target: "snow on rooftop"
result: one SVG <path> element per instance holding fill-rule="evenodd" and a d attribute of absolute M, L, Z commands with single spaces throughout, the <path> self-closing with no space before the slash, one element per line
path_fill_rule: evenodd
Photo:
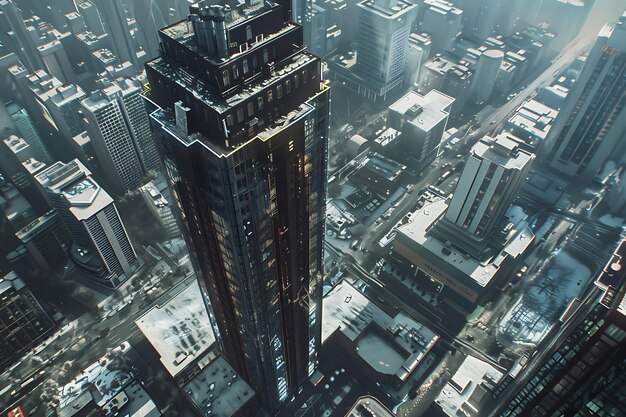
<path fill-rule="evenodd" d="M 439 336 L 421 323 L 401 311 L 394 316 L 390 316 L 357 289 L 348 282 L 344 280 L 337 284 L 323 299 L 322 336 L 322 343 L 326 342 L 335 332 L 339 331 L 349 340 L 356 345 L 357 353 L 378 372 L 386 374 L 395 375 L 402 380 L 406 379 L 417 366 L 438 340 Z"/>
<path fill-rule="evenodd" d="M 160 355 L 161 361 L 171 375 L 175 376 L 179 373 L 203 353 L 216 341 L 202 297 L 198 283 L 195 282 L 162 306 L 156 306 L 135 322 L 146 338 Z"/>
<path fill-rule="evenodd" d="M 446 385 L 437 398 L 436 402 L 441 407 L 444 412 L 450 416 L 457 416 L 457 410 L 470 408 L 479 409 L 480 405 L 477 400 L 481 399 L 479 393 L 484 390 L 483 382 L 487 386 L 493 386 L 502 378 L 503 374 L 489 364 L 472 356 L 468 356 L 457 371 Z"/>

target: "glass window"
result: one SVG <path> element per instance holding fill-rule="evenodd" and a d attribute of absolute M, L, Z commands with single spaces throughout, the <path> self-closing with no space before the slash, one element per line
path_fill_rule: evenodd
<path fill-rule="evenodd" d="M 303 78 L 303 82 L 305 85 L 308 81 L 308 69 L 307 71 L 306 69 L 302 71 Z"/>
<path fill-rule="evenodd" d="M 295 89 L 299 88 L 299 83 L 300 79 L 299 75 L 295 75 L 294 78 L 294 87 Z"/>
<path fill-rule="evenodd" d="M 261 110 L 263 109 L 264 105 L 264 101 L 262 96 L 259 96 L 257 101 L 258 103 L 258 109 Z"/>
<path fill-rule="evenodd" d="M 234 80 L 236 80 L 239 76 L 238 68 L 236 65 L 232 67 L 233 77 Z"/>
<path fill-rule="evenodd" d="M 253 102 L 249 102 L 247 105 L 247 108 L 248 116 L 250 116 L 254 115 L 254 104 Z"/>
<path fill-rule="evenodd" d="M 263 52 L 263 61 L 264 63 L 268 63 L 269 59 L 269 57 L 267 49 L 264 49 Z"/>
<path fill-rule="evenodd" d="M 242 63 L 243 69 L 243 73 L 246 74 L 249 72 L 249 67 L 248 60 L 246 59 L 244 59 Z"/>
<path fill-rule="evenodd" d="M 232 127 L 234 124 L 233 117 L 230 113 L 226 118 L 226 122 L 228 127 Z"/>
<path fill-rule="evenodd" d="M 277 88 L 277 99 L 281 99 L 283 95 L 282 86 L 283 85 L 278 85 Z"/>
<path fill-rule="evenodd" d="M 270 103 L 272 102 L 273 98 L 273 94 L 272 90 L 269 90 L 267 93 L 267 102 Z"/>
<path fill-rule="evenodd" d="M 250 41 L 253 37 L 251 25 L 247 25 L 246 28 L 246 37 L 247 41 Z"/>
<path fill-rule="evenodd" d="M 222 74 L 223 80 L 223 82 L 224 86 L 228 86 L 230 83 L 229 74 L 227 70 L 224 70 Z"/>
<path fill-rule="evenodd" d="M 243 109 L 241 108 L 237 110 L 237 121 L 238 123 L 242 123 L 244 119 Z"/>

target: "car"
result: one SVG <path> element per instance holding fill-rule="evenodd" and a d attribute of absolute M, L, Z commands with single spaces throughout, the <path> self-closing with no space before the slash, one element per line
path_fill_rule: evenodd
<path fill-rule="evenodd" d="M 351 242 L 349 246 L 349 249 L 353 250 L 357 250 L 356 249 L 359 243 L 359 240 L 357 239 Z"/>
<path fill-rule="evenodd" d="M 496 120 L 492 120 L 490 123 L 490 125 L 494 125 L 498 122 Z"/>

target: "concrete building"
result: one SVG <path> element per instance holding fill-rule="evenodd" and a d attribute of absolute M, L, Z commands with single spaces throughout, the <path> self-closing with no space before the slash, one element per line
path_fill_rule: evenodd
<path fill-rule="evenodd" d="M 154 307 L 134 322 L 153 349 L 160 363 L 170 375 L 179 385 L 183 385 L 200 372 L 209 360 L 207 356 L 217 347 L 216 340 L 210 321 L 209 316 L 197 283 L 193 283 L 162 305 Z"/>
<path fill-rule="evenodd" d="M 480 54 L 476 67 L 471 85 L 470 98 L 474 104 L 483 104 L 487 102 L 494 90 L 495 85 L 502 62 L 504 58 L 504 53 L 500 50 L 486 50 Z"/>
<path fill-rule="evenodd" d="M 139 187 L 148 171 L 160 169 L 160 162 L 146 113 L 144 104 L 141 98 L 142 87 L 138 79 L 120 79 L 112 82 L 104 82 L 99 90 L 81 101 L 82 108 L 87 124 L 87 131 L 94 149 L 98 165 L 105 175 L 103 179 L 110 185 L 116 194 L 121 194 Z"/>
<path fill-rule="evenodd" d="M 250 386 L 232 367 L 221 355 L 214 359 L 192 379 L 182 387 L 185 397 L 199 415 L 207 417 L 215 416 L 224 417 L 251 417 L 257 415 L 258 405 L 256 393 Z M 210 404 L 209 411 L 206 404 Z"/>
<path fill-rule="evenodd" d="M 0 212 L 5 218 L 11 232 L 15 232 L 23 228 L 36 219 L 37 215 L 31 204 L 22 195 L 17 188 L 10 183 L 4 183 L 0 188 Z"/>
<path fill-rule="evenodd" d="M 21 12 L 12 0 L 0 0 L 0 9 L 4 15 L 10 27 L 4 28 L 3 31 L 11 32 L 10 36 L 13 42 L 16 46 L 16 52 L 22 62 L 27 66 L 30 71 L 34 71 L 43 67 L 43 63 L 37 50 L 37 46 L 31 33 L 34 29 L 29 29 L 25 23 Z"/>
<path fill-rule="evenodd" d="M 365 188 L 371 189 L 380 195 L 385 196 L 391 195 L 398 186 L 398 182 L 406 168 L 406 166 L 373 151 L 363 160 L 362 164 L 351 178 L 354 182 Z"/>
<path fill-rule="evenodd" d="M 626 93 L 626 81 L 623 76 L 625 69 L 624 57 L 626 57 L 626 12 L 615 25 L 606 25 L 601 31 L 590 53 L 580 76 L 565 100 L 549 136 L 547 152 L 553 168 L 569 176 L 579 176 L 592 179 L 609 159 L 620 165 L 626 161 L 625 142 L 622 140 L 626 131 L 626 102 L 620 98 Z M 589 120 L 594 120 L 590 125 Z"/>
<path fill-rule="evenodd" d="M 444 236 L 468 252 L 477 255 L 484 249 L 508 209 L 516 194 L 518 188 L 524 180 L 535 156 L 521 148 L 519 144 L 502 134 L 495 138 L 486 137 L 475 144 L 465 165 L 446 214 L 438 226 Z"/>
<path fill-rule="evenodd" d="M 54 323 L 30 291 L 21 277 L 14 272 L 10 272 L 0 279 L 0 369 L 4 370 L 25 353 L 50 334 L 54 327 Z"/>
<path fill-rule="evenodd" d="M 99 36 L 105 33 L 104 27 L 100 13 L 97 8 L 91 0 L 87 0 L 77 4 L 78 11 L 83 18 L 87 27 L 92 34 Z"/>
<path fill-rule="evenodd" d="M 159 31 L 162 48 L 161 56 L 146 65 L 148 84 L 145 95 L 150 111 L 150 121 L 164 161 L 178 217 L 202 291 L 211 307 L 211 319 L 225 358 L 233 368 L 257 393 L 263 406 L 272 414 L 289 400 L 317 369 L 321 332 L 321 311 L 328 127 L 329 88 L 322 78 L 320 59 L 304 49 L 302 28 L 284 20 L 285 8 L 272 2 L 250 2 L 239 8 L 201 2 L 190 6 L 190 18 Z"/>
<path fill-rule="evenodd" d="M 402 133 L 399 140 L 403 151 L 412 157 L 416 163 L 415 169 L 419 171 L 433 162 L 439 152 L 439 146 L 448 121 L 450 111 L 455 99 L 436 90 L 432 90 L 424 95 L 411 91 L 390 106 L 387 113 L 388 126 Z"/>
<path fill-rule="evenodd" d="M 121 0 L 91 0 L 98 10 L 105 30 L 111 37 L 111 45 L 116 56 L 120 59 L 120 63 L 125 61 L 129 61 L 139 69 L 139 65 L 146 59 L 144 51 L 137 51 L 131 34 L 123 4 Z"/>
<path fill-rule="evenodd" d="M 326 348 L 334 352 L 338 349 L 343 350 L 355 364 L 371 379 L 372 383 L 377 383 L 391 398 L 401 400 L 425 374 L 435 359 L 433 351 L 439 339 L 439 335 L 401 310 L 397 310 L 391 314 L 362 293 L 346 280 L 341 280 L 324 298 L 322 340 Z"/>
<path fill-rule="evenodd" d="M 426 62 L 430 54 L 431 43 L 429 34 L 423 33 L 419 34 L 417 33 L 411 33 L 409 37 L 409 41 L 407 53 L 406 67 L 405 71 L 406 85 L 410 87 L 416 85 L 419 79 L 419 76 L 422 65 Z"/>
<path fill-rule="evenodd" d="M 494 238 L 482 254 L 473 255 L 465 250 L 465 245 L 456 245 L 462 237 L 451 240 L 441 234 L 439 230 L 451 203 L 439 197 L 426 203 L 410 216 L 412 220 L 398 228 L 393 244 L 393 254 L 396 259 L 414 266 L 442 285 L 438 299 L 450 308 L 464 316 L 469 314 L 478 306 L 490 300 L 498 289 L 503 287 L 515 261 L 533 241 L 534 237 L 526 221 L 522 219 L 502 217 L 501 221 L 505 224 L 498 234 L 498 242 L 494 244 Z"/>
<path fill-rule="evenodd" d="M 463 11 L 455 6 L 451 3 L 444 0 L 424 0 L 423 7 L 427 8 L 420 26 L 420 30 L 429 34 L 431 42 L 431 54 L 451 51 L 457 38 L 461 34 L 462 28 L 462 19 Z"/>
<path fill-rule="evenodd" d="M 51 204 L 59 214 L 74 240 L 69 252 L 69 257 L 83 273 L 95 283 L 107 289 L 115 289 L 134 274 L 138 267 L 138 261 L 132 244 L 129 239 L 112 198 L 91 178 L 91 172 L 76 159 L 67 163 L 57 162 L 44 171 L 36 175 Z"/>
<path fill-rule="evenodd" d="M 404 0 L 395 0 L 391 2 L 385 2 L 381 0 L 366 0 L 357 4 L 359 23 L 356 54 L 346 58 L 340 56 L 330 61 L 329 66 L 339 77 L 346 78 L 350 86 L 360 94 L 373 101 L 386 99 L 388 93 L 398 88 L 403 84 L 408 42 L 411 26 L 416 14 L 416 6 Z"/>
<path fill-rule="evenodd" d="M 169 239 L 171 239 L 183 236 L 177 224 L 175 216 L 171 205 L 167 199 L 163 196 L 162 192 L 169 192 L 166 181 L 159 181 L 155 180 L 148 183 L 141 187 L 140 190 L 142 196 L 149 209 L 161 226 Z"/>
<path fill-rule="evenodd" d="M 67 263 L 67 252 L 70 248 L 71 242 L 71 236 L 56 211 L 51 210 L 38 218 L 17 232 L 16 236 L 27 249 L 39 267 L 45 270 L 51 270 L 64 265 Z"/>
<path fill-rule="evenodd" d="M 33 122 L 26 110 L 15 103 L 8 103 L 7 109 L 16 128 L 20 136 L 31 148 L 34 157 L 38 160 L 45 163 L 52 163 L 52 158 Z"/>
<path fill-rule="evenodd" d="M 504 129 L 512 134 L 521 141 L 522 148 L 532 153 L 538 154 L 542 146 L 549 134 L 555 119 L 558 115 L 558 111 L 533 99 L 529 99 L 523 103 L 509 119 L 504 123 Z"/>

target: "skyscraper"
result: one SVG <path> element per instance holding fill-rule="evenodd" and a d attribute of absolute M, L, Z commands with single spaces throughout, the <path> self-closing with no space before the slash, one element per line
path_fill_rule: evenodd
<path fill-rule="evenodd" d="M 324 232 L 329 96 L 329 87 L 321 78 L 320 59 L 304 49 L 302 27 L 283 21 L 283 7 L 268 1 L 252 1 L 232 5 L 217 5 L 204 1 L 190 6 L 190 18 L 160 30 L 162 55 L 146 65 L 149 87 L 145 94 L 154 109 L 150 116 L 156 139 L 163 157 L 177 212 L 203 292 L 208 298 L 212 319 L 226 359 L 259 392 L 266 409 L 275 410 L 316 368 L 320 337 L 322 266 L 322 248 Z"/>
<path fill-rule="evenodd" d="M 357 42 L 357 62 L 355 70 L 364 76 L 376 91 L 383 95 L 402 84 L 407 54 L 407 48 L 411 27 L 416 15 L 416 6 L 405 0 L 393 0 L 389 1 L 377 0 L 366 0 L 357 4 L 359 11 L 359 28 Z"/>
<path fill-rule="evenodd" d="M 495 138 L 485 137 L 474 146 L 464 168 L 449 206 L 442 221 L 437 225 L 447 238 L 472 254 L 479 254 L 488 242 L 491 234 L 499 224 L 514 198 L 535 156 L 520 148 L 518 143 L 502 134 Z"/>
<path fill-rule="evenodd" d="M 509 400 L 495 399 L 502 405 L 495 415 L 510 417 L 572 416 L 576 417 L 591 416 L 605 417 L 626 415 L 626 270 L 624 266 L 626 251 L 626 241 L 622 241 L 596 281 L 596 288 L 578 303 L 573 303 L 575 311 L 564 320 L 561 333 L 556 336 L 556 341 L 548 345 L 545 350 L 535 356 L 535 360 L 516 385 L 519 389 Z"/>
<path fill-rule="evenodd" d="M 608 160 L 613 159 L 616 163 L 625 162 L 624 153 L 626 147 L 623 140 L 626 129 L 626 13 L 624 13 L 617 24 L 605 26 L 600 33 L 588 57 L 580 76 L 568 95 L 555 121 L 547 142 L 552 160 L 551 165 L 556 169 L 570 176 L 594 177 Z"/>
<path fill-rule="evenodd" d="M 112 82 L 103 79 L 102 89 L 81 101 L 82 107 L 87 123 L 87 131 L 92 142 L 99 167 L 103 172 L 109 185 L 115 193 L 120 194 L 139 187 L 147 171 L 159 168 L 160 164 L 143 102 L 141 98 L 141 84 L 135 79 L 119 79 Z"/>
<path fill-rule="evenodd" d="M 50 154 L 41 137 L 37 131 L 33 122 L 26 110 L 14 103 L 11 103 L 6 107 L 16 128 L 20 135 L 24 140 L 32 149 L 33 155 L 36 159 L 42 162 L 49 163 L 53 161 Z"/>
<path fill-rule="evenodd" d="M 80 270 L 95 283 L 109 289 L 117 288 L 137 270 L 138 266 L 137 258 L 113 200 L 91 177 L 91 172 L 76 159 L 67 163 L 57 162 L 44 171 L 36 175 L 52 206 L 59 214 L 71 234 L 73 242 L 69 251 L 69 257 Z"/>
<path fill-rule="evenodd" d="M 96 5 L 107 31 L 112 36 L 112 46 L 115 54 L 120 62 L 128 61 L 135 65 L 139 64 L 138 54 L 135 48 L 126 17 L 126 13 L 121 0 L 93 0 L 92 2 Z"/>

